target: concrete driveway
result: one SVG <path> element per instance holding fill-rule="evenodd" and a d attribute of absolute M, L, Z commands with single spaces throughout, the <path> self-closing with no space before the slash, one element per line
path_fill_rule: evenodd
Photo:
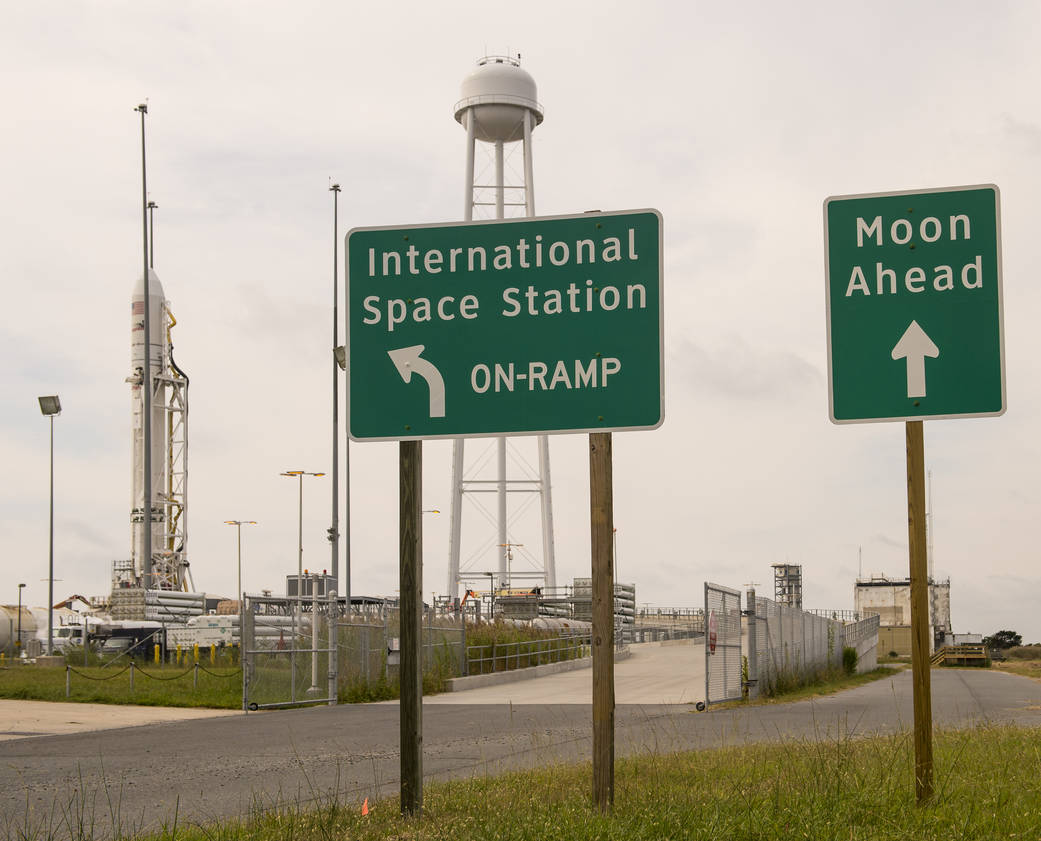
<path fill-rule="evenodd" d="M 630 656 L 615 663 L 615 692 L 616 704 L 658 705 L 663 704 L 692 704 L 705 699 L 705 661 L 703 640 L 699 639 L 696 644 L 690 640 L 630 645 Z M 525 680 L 434 696 L 424 699 L 424 704 L 436 705 L 479 704 L 590 704 L 592 697 L 592 668 L 585 668 L 529 680 Z"/>

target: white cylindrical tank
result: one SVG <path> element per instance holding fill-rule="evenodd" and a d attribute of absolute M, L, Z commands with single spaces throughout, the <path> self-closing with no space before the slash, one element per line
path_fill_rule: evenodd
<path fill-rule="evenodd" d="M 14 648 L 15 642 L 18 638 L 19 618 L 19 610 L 17 605 L 0 605 L 0 651 L 7 652 Z M 21 606 L 21 631 L 22 647 L 24 648 L 26 642 L 35 637 L 37 629 L 37 620 L 31 609 L 25 605 Z M 46 617 L 41 627 L 46 628 Z"/>
<path fill-rule="evenodd" d="M 132 297 L 131 316 L 131 375 L 127 380 L 131 384 L 132 450 L 131 548 L 136 573 L 140 574 L 144 567 L 144 525 L 148 519 L 144 511 L 145 481 L 151 481 L 153 511 L 163 510 L 158 501 L 165 490 L 165 474 L 167 433 L 165 426 L 166 412 L 162 399 L 153 399 L 151 407 L 151 477 L 144 477 L 142 376 L 144 365 L 144 278 L 137 279 Z M 149 316 L 150 370 L 153 378 L 167 375 L 167 330 L 165 321 L 166 303 L 162 285 L 156 273 L 149 269 Z M 160 515 L 152 518 L 152 540 L 153 552 L 160 550 L 165 530 Z"/>
<path fill-rule="evenodd" d="M 478 140 L 491 143 L 500 142 L 507 143 L 522 140 L 524 135 L 524 119 L 529 112 L 534 116 L 534 126 L 543 122 L 543 110 L 537 99 L 537 88 L 533 77 L 520 67 L 519 60 L 511 57 L 492 56 L 479 59 L 477 68 L 464 78 L 461 87 L 461 100 L 455 104 L 455 119 L 468 130 L 470 119 L 474 120 L 474 135 Z"/>

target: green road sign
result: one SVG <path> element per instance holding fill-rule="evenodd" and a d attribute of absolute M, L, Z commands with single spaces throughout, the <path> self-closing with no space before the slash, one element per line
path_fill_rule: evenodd
<path fill-rule="evenodd" d="M 355 440 L 397 440 L 568 432 L 611 431 L 655 428 L 663 422 L 662 281 L 662 221 L 656 209 L 497 221 L 351 230 L 346 236 L 349 434 Z"/>
<path fill-rule="evenodd" d="M 929 190 L 832 197 L 824 203 L 830 416 L 837 423 L 1001 415 L 1005 409 L 999 194 L 997 186 L 983 185 Z"/>

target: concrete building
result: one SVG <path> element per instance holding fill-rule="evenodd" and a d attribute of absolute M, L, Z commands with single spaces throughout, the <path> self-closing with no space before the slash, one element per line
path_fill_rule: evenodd
<path fill-rule="evenodd" d="M 911 617 L 910 578 L 891 578 L 881 575 L 868 578 L 858 578 L 855 584 L 854 607 L 861 617 L 876 615 L 880 616 L 879 651 L 884 654 L 891 651 L 908 656 L 911 652 Z M 944 644 L 946 636 L 952 632 L 950 613 L 950 580 L 937 581 L 930 578 L 929 594 L 930 652 Z"/>

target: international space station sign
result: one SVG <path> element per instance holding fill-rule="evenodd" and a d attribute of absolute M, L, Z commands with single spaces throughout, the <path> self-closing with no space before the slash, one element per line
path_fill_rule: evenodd
<path fill-rule="evenodd" d="M 631 211 L 403 227 L 355 228 L 346 236 L 349 434 L 353 440 L 395 440 L 652 429 L 663 422 L 662 279 L 662 219 L 657 210 Z"/>

